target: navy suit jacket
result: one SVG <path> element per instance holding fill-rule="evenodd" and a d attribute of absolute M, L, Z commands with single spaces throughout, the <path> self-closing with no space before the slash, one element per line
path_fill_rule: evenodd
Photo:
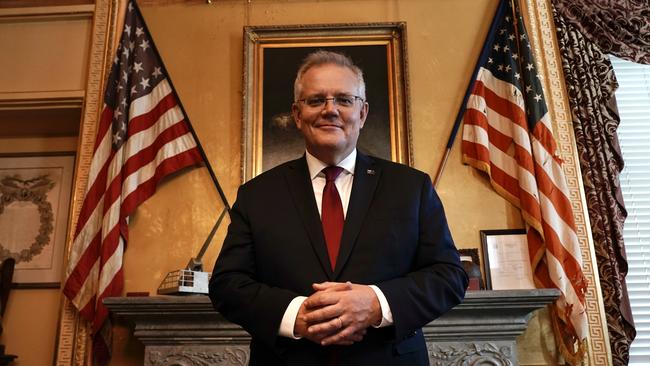
<path fill-rule="evenodd" d="M 449 231 L 442 205 L 427 175 L 409 167 L 358 153 L 351 194 L 336 267 L 332 272 L 305 157 L 283 164 L 264 173 L 240 187 L 236 201 L 231 211 L 231 223 L 210 281 L 210 296 L 215 307 L 229 320 L 240 325 L 252 335 L 250 365 L 325 365 L 332 348 L 336 348 L 340 365 L 429 365 L 421 327 L 449 310 L 463 299 L 467 280 Z M 325 281 L 351 282 L 378 285 L 388 301 L 395 324 L 379 329 L 370 328 L 363 340 L 351 346 L 323 347 L 307 340 L 294 340 L 277 335 L 281 320 L 288 305 L 297 295 L 308 296 L 313 293 L 312 284 Z"/>

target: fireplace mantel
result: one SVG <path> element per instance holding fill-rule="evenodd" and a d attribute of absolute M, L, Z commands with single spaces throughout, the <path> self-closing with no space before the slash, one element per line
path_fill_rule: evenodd
<path fill-rule="evenodd" d="M 117 297 L 104 299 L 104 303 L 115 316 L 125 319 L 134 324 L 134 336 L 145 345 L 145 366 L 233 365 L 248 365 L 250 336 L 242 328 L 226 320 L 214 310 L 208 296 L 155 296 L 151 297 Z M 554 301 L 559 295 L 559 291 L 554 289 L 530 290 L 468 291 L 463 302 L 446 314 L 425 326 L 423 330 L 427 343 L 431 364 L 450 365 L 462 364 L 461 359 L 472 365 L 479 360 L 491 365 L 517 365 L 516 337 L 524 332 L 534 311 Z"/>

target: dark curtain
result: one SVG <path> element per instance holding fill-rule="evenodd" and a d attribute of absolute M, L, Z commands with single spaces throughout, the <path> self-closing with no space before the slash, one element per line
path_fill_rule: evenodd
<path fill-rule="evenodd" d="M 566 23 L 574 27 L 589 41 L 597 45 L 603 53 L 616 55 L 618 57 L 639 63 L 650 64 L 650 2 L 646 0 L 553 0 L 553 5 Z"/>
<path fill-rule="evenodd" d="M 620 120 L 618 115 L 614 93 L 618 86 L 612 67 L 606 52 L 588 38 L 558 11 L 564 6 L 560 5 L 554 14 L 573 123 L 593 237 L 598 268 L 614 365 L 628 365 L 629 347 L 636 334 L 633 324 L 625 280 L 628 268 L 622 234 L 624 221 L 627 215 L 624 205 L 618 178 L 623 166 L 623 161 L 616 132 Z"/>

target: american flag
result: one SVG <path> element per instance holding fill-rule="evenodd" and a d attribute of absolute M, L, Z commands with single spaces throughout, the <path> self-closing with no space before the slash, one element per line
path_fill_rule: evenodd
<path fill-rule="evenodd" d="M 528 248 L 536 286 L 540 288 L 558 288 L 562 294 L 553 306 L 553 320 L 557 343 L 565 358 L 573 364 L 579 363 L 584 353 L 584 341 L 587 336 L 587 320 L 585 310 L 586 280 L 583 275 L 581 256 L 569 193 L 555 141 L 541 83 L 541 75 L 537 72 L 524 24 L 518 9 L 513 10 L 510 0 L 502 0 L 500 4 L 477 67 L 477 74 L 470 87 L 470 93 L 463 116 L 462 154 L 464 162 L 487 173 L 495 190 L 520 209 L 527 227 Z"/>
<path fill-rule="evenodd" d="M 131 0 L 126 11 L 125 24 L 108 79 L 89 175 L 88 184 L 69 258 L 63 292 L 79 311 L 81 316 L 92 324 L 94 356 L 100 361 L 108 361 L 109 350 L 105 327 L 108 311 L 101 301 L 107 297 L 121 295 L 123 287 L 122 257 L 128 238 L 128 218 L 142 202 L 154 194 L 158 183 L 162 178 L 180 169 L 203 161 L 189 125 L 137 6 Z"/>

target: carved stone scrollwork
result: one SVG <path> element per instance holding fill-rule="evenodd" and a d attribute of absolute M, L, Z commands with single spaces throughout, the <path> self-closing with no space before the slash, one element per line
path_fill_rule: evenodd
<path fill-rule="evenodd" d="M 165 352 L 157 351 L 152 351 L 147 353 L 148 360 L 145 361 L 145 365 L 154 366 L 222 366 L 243 366 L 248 364 L 249 355 L 247 348 L 241 347 L 225 347 L 217 350 L 213 349 L 206 349 L 184 350 L 179 351 L 172 349 L 165 349 Z"/>
<path fill-rule="evenodd" d="M 433 366 L 482 366 L 486 365 L 493 366 L 513 366 L 511 359 L 513 355 L 511 347 L 506 345 L 498 346 L 492 343 L 463 343 L 465 344 L 449 345 L 444 346 L 429 344 L 428 346 L 429 360 Z"/>

